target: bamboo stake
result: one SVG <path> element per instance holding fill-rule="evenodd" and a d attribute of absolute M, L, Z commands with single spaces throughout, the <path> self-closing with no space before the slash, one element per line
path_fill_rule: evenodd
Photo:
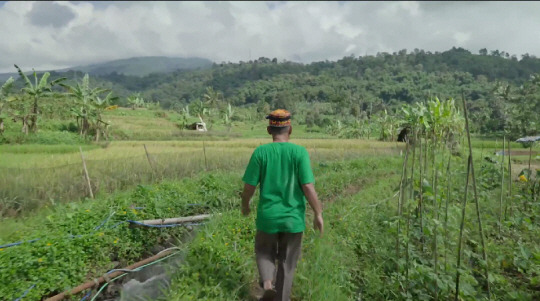
<path fill-rule="evenodd" d="M 406 150 L 405 157 L 403 163 L 402 170 L 402 174 L 400 184 L 400 193 L 398 199 L 398 213 L 397 211 L 398 219 L 397 229 L 396 244 L 396 269 L 399 274 L 399 268 L 400 248 L 400 240 L 401 224 L 401 220 L 403 208 L 403 203 L 405 194 L 404 189 L 404 182 L 406 179 L 406 174 L 407 174 L 406 170 L 408 158 L 409 146 L 408 142 L 406 142 Z"/>
<path fill-rule="evenodd" d="M 447 193 L 446 198 L 445 213 L 444 230 L 445 228 L 444 239 L 444 252 L 445 268 L 445 272 L 447 272 L 447 257 L 448 235 L 448 213 L 449 201 L 451 198 L 451 192 L 450 185 L 451 187 L 450 176 L 450 171 L 451 159 L 452 155 L 451 152 L 449 153 L 446 176 L 447 178 Z"/>
<path fill-rule="evenodd" d="M 530 146 L 529 159 L 528 164 L 528 168 L 531 174 L 529 175 L 532 175 L 531 164 L 532 153 L 532 149 L 534 142 L 535 141 L 531 142 Z"/>
<path fill-rule="evenodd" d="M 81 147 L 79 147 L 84 171 L 87 182 L 87 184 L 91 198 L 94 199 L 94 195 L 92 189 L 90 180 L 86 165 L 83 153 Z"/>
<path fill-rule="evenodd" d="M 502 150 L 503 150 L 502 154 L 501 167 L 501 187 L 499 207 L 499 219 L 498 232 L 500 238 L 501 233 L 502 221 L 503 209 L 503 205 L 504 185 L 504 172 L 505 146 L 505 136 L 503 136 L 503 145 Z"/>
<path fill-rule="evenodd" d="M 104 282 L 126 273 L 125 271 L 116 271 L 109 274 L 105 274 L 97 279 L 84 283 L 70 290 L 61 293 L 47 299 L 44 301 L 57 301 L 62 300 L 69 295 L 74 295 L 88 289 L 98 285 Z M 164 250 L 164 251 L 144 260 L 138 262 L 127 267 L 121 270 L 133 270 L 142 266 L 149 263 L 153 262 L 170 254 L 175 250 Z"/>
<path fill-rule="evenodd" d="M 438 281 L 437 283 L 438 275 L 438 258 L 437 241 L 438 237 L 437 232 L 438 223 L 434 223 L 434 227 L 433 254 L 434 262 L 435 282 L 434 286 L 435 290 L 435 300 L 438 300 Z M 433 207 L 434 212 L 434 218 L 437 222 L 438 221 L 437 200 L 437 188 L 438 174 L 439 173 L 435 172 L 434 187 L 434 200 L 433 202 L 434 208 Z"/>
<path fill-rule="evenodd" d="M 510 202 L 510 214 L 512 214 L 512 202 L 511 204 L 512 196 L 512 175 L 511 156 L 511 141 L 509 141 L 507 147 L 508 145 L 508 167 L 509 171 L 508 184 L 508 200 L 506 204 L 505 205 L 505 221 L 507 217 L 507 215 L 508 202 Z"/>
<path fill-rule="evenodd" d="M 207 172 L 208 168 L 207 158 L 206 154 L 205 141 L 203 141 L 203 150 L 205 162 L 205 169 Z"/>
<path fill-rule="evenodd" d="M 464 108 L 464 112 L 466 124 L 467 137 L 468 141 L 469 149 L 469 154 L 471 162 L 470 164 L 470 168 L 472 179 L 473 194 L 475 203 L 477 219 L 478 223 L 480 238 L 482 246 L 482 254 L 485 265 L 484 271 L 486 284 L 486 288 L 488 295 L 488 301 L 491 298 L 489 281 L 487 252 L 486 251 L 483 230 L 478 198 L 477 188 L 474 169 L 473 158 L 468 119 L 468 111 L 466 105 L 466 101 L 462 93 L 462 97 Z"/>
<path fill-rule="evenodd" d="M 419 171 L 420 175 L 419 188 L 419 200 L 418 207 L 420 222 L 420 238 L 422 252 L 424 248 L 423 222 L 423 180 L 422 151 L 422 138 L 420 135 L 419 142 Z"/>
<path fill-rule="evenodd" d="M 155 169 L 149 154 L 147 150 L 147 148 L 145 144 L 143 144 L 147 159 L 151 168 L 152 172 L 152 174 L 154 177 L 155 179 Z"/>
<path fill-rule="evenodd" d="M 406 281 L 405 292 L 407 295 L 409 283 L 409 252 L 410 230 L 410 217 L 411 213 L 407 201 L 407 225 L 406 229 L 407 233 L 406 250 L 406 268 L 405 272 L 406 276 Z M 412 145 L 413 149 L 411 167 L 411 174 L 409 186 L 409 196 L 408 200 L 414 200 L 414 170 L 415 166 L 417 135 L 415 130 L 414 144 Z"/>
<path fill-rule="evenodd" d="M 426 139 L 424 145 L 424 159 L 423 170 L 424 174 L 427 174 L 427 170 L 428 160 L 427 161 L 428 155 L 428 136 L 426 132 Z"/>
<path fill-rule="evenodd" d="M 164 219 L 144 220 L 138 222 L 147 225 L 158 225 L 177 224 L 205 220 L 213 216 L 210 214 L 202 214 L 204 215 L 199 215 L 184 217 L 170 218 Z"/>
<path fill-rule="evenodd" d="M 469 155 L 467 162 L 467 167 L 466 180 L 464 196 L 463 204 L 462 209 L 462 216 L 460 226 L 460 230 L 458 242 L 458 251 L 457 260 L 456 275 L 456 279 L 455 284 L 456 282 L 455 294 L 454 301 L 458 301 L 459 292 L 460 270 L 461 263 L 462 247 L 462 242 L 463 234 L 465 219 L 466 209 L 468 196 L 469 178 L 470 172 L 471 158 Z"/>

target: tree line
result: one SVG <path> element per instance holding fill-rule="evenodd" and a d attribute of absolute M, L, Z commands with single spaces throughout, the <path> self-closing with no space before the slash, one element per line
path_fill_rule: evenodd
<path fill-rule="evenodd" d="M 115 92 L 118 97 L 110 100 L 110 105 L 132 106 L 137 98 L 159 103 L 164 108 L 181 112 L 190 111 L 204 114 L 204 109 L 218 108 L 224 112 L 228 104 L 234 107 L 244 107 L 259 112 L 277 107 L 283 107 L 293 112 L 298 119 L 309 127 L 322 128 L 330 132 L 339 132 L 346 137 L 373 135 L 370 125 L 379 122 L 394 124 L 402 106 L 432 100 L 453 98 L 463 93 L 468 100 L 472 131 L 485 134 L 518 136 L 539 133 L 540 117 L 539 85 L 540 59 L 528 54 L 522 55 L 520 59 L 503 51 L 482 49 L 476 54 L 461 48 L 453 48 L 447 51 L 434 53 L 416 49 L 410 53 L 405 50 L 392 53 L 379 53 L 373 56 L 348 56 L 336 61 L 324 61 L 304 64 L 261 57 L 247 62 L 214 64 L 209 70 L 181 70 L 170 73 L 157 73 L 142 77 L 130 76 L 114 73 L 93 77 L 97 87 Z M 50 72 L 51 82 L 60 78 L 70 78 L 72 86 L 85 77 L 81 72 L 71 71 L 66 73 Z M 395 125 L 385 130 L 379 130 L 382 138 L 395 136 Z M 16 90 L 27 85 L 22 77 L 14 83 Z M 61 86 L 51 85 L 51 91 L 61 91 Z M 208 95 L 215 94 L 211 99 L 217 99 L 208 103 Z"/>

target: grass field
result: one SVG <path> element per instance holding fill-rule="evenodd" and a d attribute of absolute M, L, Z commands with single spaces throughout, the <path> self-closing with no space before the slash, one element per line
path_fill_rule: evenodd
<path fill-rule="evenodd" d="M 180 174 L 180 169 L 175 170 L 179 178 L 172 181 L 159 179 L 160 184 L 145 186 L 142 180 L 133 178 L 133 183 L 113 193 L 98 193 L 96 200 L 74 201 L 63 204 L 59 202 L 47 203 L 39 210 L 17 218 L 3 218 L 0 233 L 0 245 L 15 241 L 31 239 L 38 237 L 43 238 L 38 242 L 0 250 L 0 263 L 11 276 L 1 273 L 0 283 L 7 283 L 9 278 L 18 279 L 10 285 L 0 288 L 0 295 L 16 298 L 20 287 L 31 286 L 33 281 L 37 281 L 37 286 L 30 296 L 35 297 L 53 294 L 83 281 L 87 273 L 97 275 L 111 268 L 111 261 L 117 259 L 126 263 L 138 257 L 149 255 L 147 249 L 170 236 L 182 235 L 182 231 L 148 231 L 130 230 L 126 227 L 108 228 L 111 224 L 127 219 L 142 219 L 194 214 L 217 210 L 229 210 L 237 207 L 241 173 L 253 149 L 267 140 L 248 139 L 244 140 L 216 141 L 205 143 L 210 172 L 205 172 L 202 142 L 193 141 L 183 142 L 148 142 L 147 147 L 159 166 L 182 161 L 185 172 L 189 169 L 191 174 Z M 395 157 L 401 149 L 395 143 L 325 140 L 297 140 L 293 142 L 306 146 L 311 152 L 314 171 L 323 179 L 318 186 L 322 197 L 331 198 L 355 178 L 353 174 L 354 170 L 345 168 L 347 161 L 360 157 Z M 142 142 L 117 142 L 110 145 L 110 149 L 93 148 L 85 151 L 89 160 L 105 161 L 109 163 L 137 155 L 143 165 L 148 166 Z M 60 161 L 48 160 L 51 167 L 63 163 L 78 164 L 68 160 L 77 160 L 78 153 L 64 152 Z M 56 174 L 48 174 L 43 178 L 43 173 L 34 175 L 36 186 L 49 184 L 53 175 L 64 175 L 60 172 Z M 105 217 L 114 216 L 100 231 L 93 230 Z M 25 157 L 40 162 L 45 154 L 27 153 Z M 84 240 L 66 238 L 65 233 L 76 235 L 86 235 Z M 83 251 L 86 255 L 65 261 L 65 257 Z M 65 270 L 61 275 L 51 276 L 60 267 Z M 189 207 L 187 203 L 196 203 L 203 207 Z M 143 206 L 145 210 L 133 210 L 134 206 Z M 56 185 L 68 180 L 66 175 Z M 151 177 L 145 180 L 149 182 L 155 181 Z M 165 157 L 171 161 L 159 161 Z M 116 254 L 112 259 L 107 254 Z M 140 235 L 150 235 L 147 239 Z M 136 170 L 139 175 L 143 170 Z M 92 172 L 91 163 L 88 170 Z M 84 184 L 80 187 L 84 192 Z"/>
<path fill-rule="evenodd" d="M 112 142 L 105 147 L 85 146 L 84 155 L 94 195 L 107 193 L 141 184 L 150 183 L 167 179 L 179 179 L 205 171 L 216 170 L 228 170 L 241 168 L 246 165 L 252 152 L 257 146 L 270 141 L 266 139 L 233 139 L 225 141 L 126 141 Z M 81 156 L 77 146 L 59 146 L 25 145 L 23 146 L 2 146 L 3 154 L 0 158 L 0 189 L 1 211 L 5 215 L 11 215 L 48 205 L 77 199 L 90 196 L 83 170 Z M 292 142 L 305 146 L 310 153 L 314 161 L 349 159 L 364 154 L 395 153 L 401 147 L 396 143 L 388 143 L 373 141 L 314 139 L 293 139 Z M 149 159 L 146 155 L 144 144 L 149 154 Z"/>
<path fill-rule="evenodd" d="M 51 123 L 25 144 L 0 145 L 0 246 L 19 241 L 25 242 L 17 246 L 0 248 L 0 299 L 15 300 L 28 288 L 32 287 L 26 298 L 30 300 L 53 295 L 116 267 L 121 267 L 154 254 L 157 246 L 178 246 L 184 249 L 186 263 L 174 276 L 171 289 L 164 294 L 163 300 L 255 300 L 257 279 L 252 250 L 255 217 L 243 218 L 238 211 L 242 172 L 255 148 L 270 141 L 263 121 L 234 123 L 230 130 L 220 122 L 213 123 L 207 133 L 181 130 L 176 126 L 179 116 L 173 112 L 157 115 L 155 111 L 122 109 L 107 113 L 111 126 L 111 141 L 92 143 L 81 141 L 75 133 L 64 132 L 65 137 L 52 130 L 60 124 Z M 441 151 L 433 162 L 428 162 L 421 182 L 418 173 L 409 185 L 412 198 L 405 207 L 412 229 L 403 231 L 405 217 L 396 215 L 402 161 L 405 155 L 403 143 L 336 138 L 300 125 L 294 128 L 291 142 L 304 146 L 309 151 L 317 181 L 317 189 L 324 203 L 327 233 L 321 240 L 309 226 L 304 239 L 304 251 L 295 280 L 293 300 L 432 300 L 437 293 L 442 301 L 453 297 L 455 264 L 467 150 L 463 148 L 452 159 L 452 170 L 445 174 L 447 151 Z M 512 194 L 504 191 L 505 212 L 502 220 L 500 208 L 500 156 L 494 154 L 502 148 L 501 141 L 477 137 L 472 140 L 488 254 L 493 300 L 538 300 L 540 288 L 540 243 L 538 239 L 540 206 L 535 198 L 534 174 L 529 182 L 519 181 L 516 175 L 528 165 L 528 149 L 512 142 Z M 461 300 L 486 300 L 481 270 L 484 265 L 480 256 L 474 203 L 468 199 L 465 246 L 460 295 Z M 190 244 L 183 244 L 184 228 L 144 229 L 129 227 L 125 221 L 180 216 L 221 211 L 221 216 L 202 227 Z M 405 258 L 396 258 L 396 235 L 403 249 L 406 242 L 411 265 L 405 267 Z M 425 195 L 426 217 L 419 219 L 416 204 L 421 189 Z M 83 151 L 95 200 L 90 199 L 79 148 Z M 533 170 L 540 169 L 539 146 L 534 146 L 531 166 Z M 454 195 L 447 207 L 448 221 L 443 225 L 442 210 L 447 193 Z M 433 192 L 437 182 L 443 192 Z M 434 166 L 440 167 L 441 172 L 430 172 Z M 440 262 L 434 265 L 432 258 L 438 256 Z M 396 230 L 401 221 L 401 234 Z"/>
<path fill-rule="evenodd" d="M 134 178 L 123 187 L 112 187 L 111 193 L 102 190 L 94 200 L 47 203 L 45 207 L 17 217 L 3 217 L 0 233 L 0 245 L 16 241 L 41 240 L 0 250 L 0 264 L 3 268 L 0 274 L 0 294 L 14 300 L 28 287 L 33 287 L 28 296 L 29 300 L 52 295 L 100 275 L 114 267 L 121 267 L 154 254 L 153 249 L 158 245 L 164 247 L 174 245 L 185 249 L 185 265 L 175 273 L 171 288 L 160 300 L 253 300 L 258 293 L 255 263 L 252 259 L 252 241 L 254 233 L 254 214 L 249 218 L 242 217 L 238 210 L 242 171 L 253 149 L 268 140 L 250 139 L 234 139 L 226 141 L 205 141 L 209 167 L 206 173 L 201 141 L 121 141 L 112 143 L 106 148 L 89 147 L 84 151 L 89 161 L 107 162 L 107 173 L 119 166 L 113 162 L 137 158 L 141 161 L 129 173 L 142 174 L 142 166 L 147 166 L 148 179 Z M 411 298 L 401 297 L 399 288 L 404 279 L 395 272 L 395 264 L 405 264 L 395 259 L 396 212 L 403 150 L 401 144 L 367 141 L 319 139 L 296 139 L 296 143 L 306 146 L 310 152 L 317 181 L 317 189 L 325 206 L 326 235 L 321 240 L 309 225 L 304 238 L 304 250 L 296 276 L 292 300 L 418 300 L 417 295 L 429 299 L 433 293 L 430 251 L 419 248 L 418 241 L 411 236 L 410 256 L 414 264 L 410 269 L 409 285 Z M 475 155 L 482 194 L 482 215 L 485 219 L 494 297 L 498 300 L 535 300 L 536 280 L 540 265 L 536 258 L 540 253 L 540 243 L 537 238 L 538 220 L 531 220 L 536 206 L 523 211 L 520 198 L 513 199 L 509 206 L 513 212 L 505 222 L 501 240 L 497 237 L 498 190 L 491 188 L 494 165 L 487 165 L 480 157 L 487 149 L 475 149 Z M 464 158 L 454 157 L 454 178 L 450 181 L 455 198 L 449 206 L 448 245 L 439 237 L 441 260 L 439 295 L 441 299 L 451 298 L 461 203 L 458 195 L 463 187 Z M 183 228 L 159 229 L 140 229 L 117 224 L 129 219 L 135 220 L 181 216 L 212 212 L 224 213 L 201 228 L 190 244 L 182 244 Z M 475 210 L 471 201 L 467 212 L 468 246 L 463 271 L 461 299 L 466 300 L 486 300 L 477 273 L 475 246 Z M 159 167 L 183 160 L 193 163 L 182 167 L 193 172 L 169 177 L 153 179 L 142 144 L 146 147 Z M 80 164 L 77 149 L 71 152 L 59 147 L 50 151 L 60 158 L 46 159 L 51 154 L 27 153 L 22 157 L 34 162 L 45 161 L 52 166 L 59 164 Z M 425 235 L 429 236 L 436 223 L 426 219 Z M 516 195 L 524 186 L 516 181 L 514 189 Z M 419 225 L 411 222 L 413 235 Z M 177 174 L 181 167 L 174 164 L 172 168 Z M 448 260 L 442 257 L 443 252 L 448 252 Z M 441 186 L 448 180 L 442 176 Z"/>

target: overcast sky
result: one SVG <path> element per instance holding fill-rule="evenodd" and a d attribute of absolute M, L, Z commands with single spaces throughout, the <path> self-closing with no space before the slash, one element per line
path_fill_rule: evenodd
<path fill-rule="evenodd" d="M 38 70 L 53 69 L 137 56 L 156 56 L 203 57 L 217 62 L 255 59 L 261 56 L 303 62 L 338 59 L 346 55 L 363 55 L 417 48 L 432 51 L 444 51 L 454 46 L 465 48 L 475 53 L 482 48 L 503 50 L 516 55 L 527 53 L 540 56 L 540 2 L 277 2 L 83 2 L 0 2 L 0 72 L 14 72 L 14 62 L 26 70 L 33 67 Z"/>

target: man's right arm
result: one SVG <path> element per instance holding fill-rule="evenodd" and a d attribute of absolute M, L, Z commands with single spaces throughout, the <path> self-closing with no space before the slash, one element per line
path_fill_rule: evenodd
<path fill-rule="evenodd" d="M 314 183 L 302 184 L 302 189 L 307 200 L 310 206 L 314 212 L 314 227 L 320 231 L 322 237 L 324 230 L 324 224 L 322 214 L 322 205 L 318 198 L 317 194 L 314 187 Z"/>

